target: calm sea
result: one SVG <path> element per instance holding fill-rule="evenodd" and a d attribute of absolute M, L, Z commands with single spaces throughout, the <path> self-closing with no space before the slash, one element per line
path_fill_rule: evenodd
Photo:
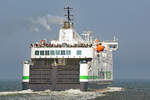
<path fill-rule="evenodd" d="M 103 91 L 101 91 L 98 89 L 99 91 L 81 92 L 79 90 L 75 90 L 59 91 L 59 92 L 47 90 L 46 91 L 34 92 L 30 90 L 21 91 L 21 81 L 0 80 L 0 100 L 150 100 L 150 80 L 118 80 L 114 81 L 112 85 L 109 86 L 110 88 Z"/>

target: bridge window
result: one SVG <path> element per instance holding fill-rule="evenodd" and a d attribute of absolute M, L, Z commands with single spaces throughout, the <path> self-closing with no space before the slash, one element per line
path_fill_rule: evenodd
<path fill-rule="evenodd" d="M 61 55 L 65 55 L 65 50 L 61 50 Z"/>
<path fill-rule="evenodd" d="M 50 55 L 55 55 L 55 51 L 54 50 L 50 50 Z"/>
<path fill-rule="evenodd" d="M 41 52 L 40 50 L 40 55 L 44 55 L 44 50 L 42 50 Z"/>
<path fill-rule="evenodd" d="M 56 55 L 60 55 L 60 50 L 56 50 Z"/>
<path fill-rule="evenodd" d="M 82 54 L 81 50 L 77 50 L 77 55 L 81 55 Z"/>
<path fill-rule="evenodd" d="M 45 52 L 45 55 L 49 55 L 49 51 L 47 49 Z"/>
<path fill-rule="evenodd" d="M 71 55 L 71 51 L 70 50 L 66 50 L 66 55 Z"/>
<path fill-rule="evenodd" d="M 39 55 L 39 51 L 37 49 L 35 52 L 35 55 Z"/>

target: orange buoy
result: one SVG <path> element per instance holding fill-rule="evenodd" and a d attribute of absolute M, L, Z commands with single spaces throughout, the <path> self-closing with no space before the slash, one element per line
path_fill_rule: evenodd
<path fill-rule="evenodd" d="M 97 44 L 97 49 L 96 47 L 97 52 L 103 51 L 104 50 L 104 46 Z"/>

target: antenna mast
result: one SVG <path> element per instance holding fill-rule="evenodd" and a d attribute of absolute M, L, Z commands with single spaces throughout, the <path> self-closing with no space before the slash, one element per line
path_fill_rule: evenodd
<path fill-rule="evenodd" d="M 66 16 L 68 21 L 69 22 L 70 22 L 74 19 L 71 19 L 71 16 L 74 16 L 70 14 L 70 11 L 74 8 L 70 8 L 69 6 L 64 8 L 67 12 L 67 14 L 63 16 Z"/>

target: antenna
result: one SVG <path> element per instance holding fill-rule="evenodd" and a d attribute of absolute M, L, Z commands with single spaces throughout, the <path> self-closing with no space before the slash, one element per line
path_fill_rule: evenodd
<path fill-rule="evenodd" d="M 71 0 L 66 0 L 66 5 L 69 6 L 71 2 Z"/>
<path fill-rule="evenodd" d="M 63 16 L 66 16 L 68 21 L 69 22 L 70 22 L 74 19 L 71 19 L 71 16 L 74 16 L 70 14 L 70 11 L 74 8 L 70 8 L 69 6 L 64 8 L 66 11 L 67 9 L 67 14 Z"/>
<path fill-rule="evenodd" d="M 115 35 L 116 35 L 116 32 L 114 32 L 114 37 L 114 41 L 118 41 L 118 39 Z"/>

